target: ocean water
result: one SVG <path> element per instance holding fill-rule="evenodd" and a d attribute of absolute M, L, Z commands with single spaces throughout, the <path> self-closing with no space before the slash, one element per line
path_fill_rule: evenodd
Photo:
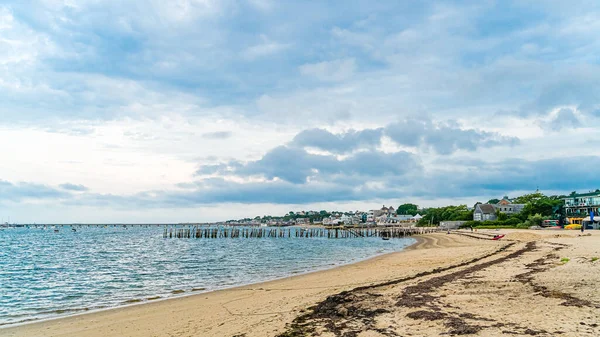
<path fill-rule="evenodd" d="M 387 241 L 376 238 L 332 239 L 322 238 L 249 238 L 195 239 L 164 239 L 162 227 L 141 228 L 137 227 L 78 227 L 76 233 L 66 226 L 59 232 L 30 228 L 0 230 L 0 326 L 32 320 L 49 318 L 143 301 L 158 297 L 164 298 L 243 285 L 341 265 L 389 252 L 398 251 L 413 243 L 413 239 L 394 239 Z"/>

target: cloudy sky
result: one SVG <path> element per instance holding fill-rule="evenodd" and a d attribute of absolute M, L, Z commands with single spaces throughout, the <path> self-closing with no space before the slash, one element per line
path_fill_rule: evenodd
<path fill-rule="evenodd" d="M 103 0 L 4 0 L 0 4 L 0 216 L 19 222 L 154 222 L 213 221 L 307 209 L 366 209 L 411 201 L 423 206 L 468 203 L 539 189 L 547 193 L 591 190 L 600 187 L 598 145 L 600 141 L 600 3 L 596 1 L 399 1 L 143 0 L 121 1 Z"/>

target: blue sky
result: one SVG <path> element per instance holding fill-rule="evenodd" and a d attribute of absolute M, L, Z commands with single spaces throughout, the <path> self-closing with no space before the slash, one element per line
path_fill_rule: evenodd
<path fill-rule="evenodd" d="M 22 222 L 164 222 L 221 220 L 307 209 L 365 209 L 408 202 L 426 206 L 475 202 L 539 189 L 548 193 L 595 190 L 600 184 L 595 168 L 600 162 L 597 151 L 600 116 L 600 4 L 596 1 L 353 1 L 336 2 L 276 1 L 265 0 L 87 1 L 54 0 L 8 1 L 0 5 L 0 215 Z"/>

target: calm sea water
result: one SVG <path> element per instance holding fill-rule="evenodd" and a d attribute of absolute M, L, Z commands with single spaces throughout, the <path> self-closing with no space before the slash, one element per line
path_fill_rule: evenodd
<path fill-rule="evenodd" d="M 85 311 L 122 305 L 159 296 L 163 298 L 198 291 L 208 291 L 273 279 L 348 263 L 385 253 L 399 250 L 413 243 L 413 239 L 397 239 L 386 241 L 375 238 L 347 239 L 301 238 L 162 239 L 162 228 L 83 227 L 72 233 L 70 227 L 63 227 L 58 234 L 50 230 L 32 229 L 9 229 L 0 231 L 0 325 L 66 315 Z"/>

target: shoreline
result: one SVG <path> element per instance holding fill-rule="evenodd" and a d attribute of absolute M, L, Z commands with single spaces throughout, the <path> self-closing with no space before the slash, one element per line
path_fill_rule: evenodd
<path fill-rule="evenodd" d="M 582 278 L 591 284 L 600 283 L 600 235 L 595 233 L 581 237 L 574 232 L 502 231 L 507 236 L 498 242 L 489 239 L 496 231 L 482 231 L 475 233 L 457 231 L 452 234 L 440 233 L 423 235 L 412 245 L 400 251 L 381 255 L 355 263 L 256 284 L 129 306 L 0 329 L 0 336 L 19 337 L 46 336 L 50 337 L 165 336 L 227 336 L 231 337 L 294 336 L 314 335 L 327 337 L 341 335 L 373 337 L 396 335 L 427 336 L 445 334 L 472 334 L 480 336 L 518 336 L 534 333 L 540 336 L 600 336 L 600 296 L 593 287 L 580 287 Z M 532 312 L 531 307 L 541 308 Z"/>
<path fill-rule="evenodd" d="M 272 279 L 253 282 L 204 291 L 189 291 L 171 296 L 155 298 L 156 296 L 148 294 L 148 298 L 140 299 L 130 299 L 135 302 L 128 303 L 124 302 L 115 306 L 87 309 L 63 309 L 67 311 L 77 311 L 76 313 L 61 315 L 39 319 L 35 318 L 13 323 L 0 324 L 0 337 L 2 330 L 21 327 L 33 324 L 49 322 L 78 316 L 89 315 L 102 312 L 158 303 L 182 298 L 206 295 L 212 293 L 226 291 L 234 291 L 239 288 L 251 287 L 278 281 L 299 277 L 316 273 L 326 272 L 335 269 L 362 263 L 392 254 L 399 254 L 405 251 L 412 249 L 424 240 L 418 236 L 407 237 L 406 239 L 415 241 L 401 249 L 401 250 L 376 254 L 371 256 L 353 261 L 325 266 L 317 269 L 311 270 L 274 278 Z"/>

